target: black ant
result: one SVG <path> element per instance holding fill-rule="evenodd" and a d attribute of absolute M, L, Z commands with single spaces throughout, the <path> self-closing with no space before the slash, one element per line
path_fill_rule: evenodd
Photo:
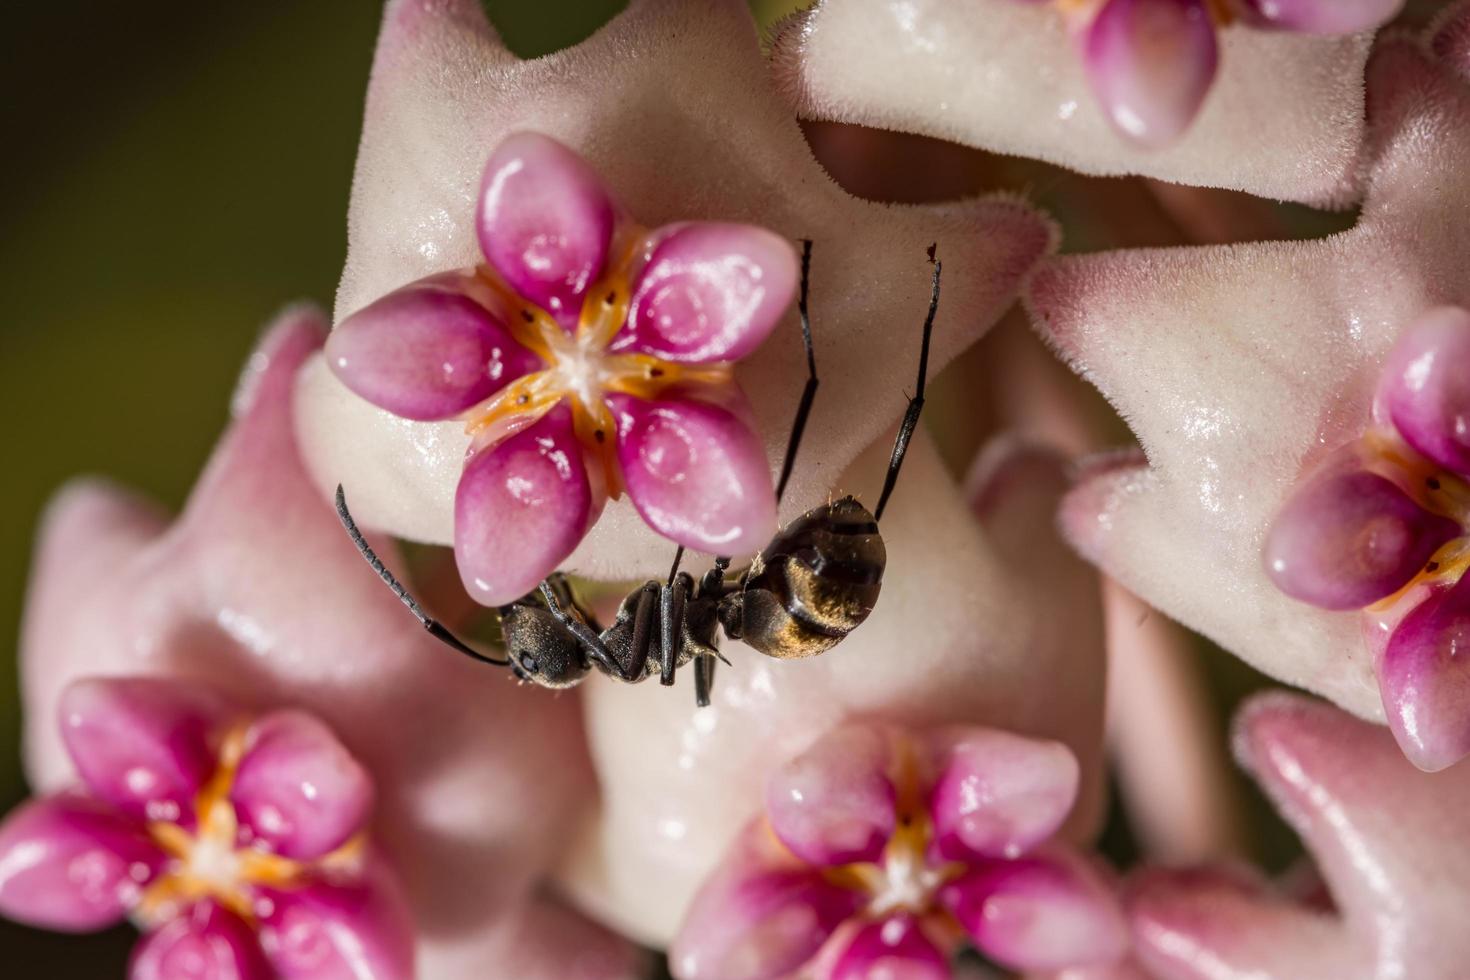
<path fill-rule="evenodd" d="M 506 660 L 479 653 L 427 614 L 372 550 L 354 523 L 340 485 L 336 495 L 337 514 L 361 554 L 433 637 L 474 660 L 510 669 L 518 679 L 554 689 L 581 683 L 594 667 L 613 679 L 635 684 L 657 672 L 662 685 L 672 686 L 677 668 L 694 661 L 696 704 L 708 706 L 718 652 L 718 632 L 777 659 L 807 658 L 827 651 L 865 621 L 879 598 L 887 553 L 877 525 L 892 492 L 923 406 L 931 334 L 939 302 L 941 266 L 931 245 L 927 252 L 933 267 L 930 303 L 923 327 L 916 394 L 910 399 L 897 436 L 876 510 L 871 513 L 851 495 L 812 509 L 782 529 L 733 584 L 725 579 L 731 558 L 719 556 L 698 583 L 679 568 L 684 548 L 678 548 L 666 583 L 647 582 L 623 600 L 612 625 L 605 630 L 576 598 L 564 573 L 554 572 L 532 594 L 498 609 L 507 656 Z M 804 240 L 799 305 L 800 320 L 809 373 L 792 427 L 776 491 L 779 500 L 787 484 L 818 385 L 807 300 L 812 242 Z"/>

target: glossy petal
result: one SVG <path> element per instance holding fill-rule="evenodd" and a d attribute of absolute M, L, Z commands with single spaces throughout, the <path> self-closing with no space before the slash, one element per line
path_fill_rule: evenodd
<path fill-rule="evenodd" d="M 853 727 L 830 733 L 810 749 L 773 771 L 766 785 L 766 810 L 773 832 L 800 859 L 817 866 L 830 866 L 858 861 L 878 862 L 896 824 L 895 789 L 888 774 L 892 753 L 884 731 L 871 727 Z"/>
<path fill-rule="evenodd" d="M 79 795 L 68 794 L 33 800 L 12 811 L 0 826 L 0 914 L 20 922 L 57 931 L 82 932 L 106 927 L 119 922 L 166 860 L 139 824 L 121 816 L 106 805 Z"/>
<path fill-rule="evenodd" d="M 570 409 L 563 405 L 554 409 L 540 421 L 492 447 L 477 452 L 466 465 L 456 497 L 455 555 L 464 585 L 477 602 L 489 606 L 501 605 L 529 593 L 570 554 L 600 512 L 601 500 L 590 485 L 582 449 L 574 434 Z"/>
<path fill-rule="evenodd" d="M 616 416 L 618 428 L 617 456 L 627 491 L 639 513 L 652 528 L 678 543 L 701 552 L 742 556 L 760 550 L 776 532 L 776 506 L 771 477 L 759 439 L 742 419 L 721 407 L 703 402 L 667 400 L 651 402 L 623 395 L 609 395 L 608 402 Z"/>
<path fill-rule="evenodd" d="M 38 546 L 20 648 L 25 703 L 27 764 L 33 786 L 56 789 L 75 779 L 56 724 L 59 693 L 76 677 L 162 673 L 217 682 L 255 711 L 291 704 L 324 720 L 372 774 L 377 787 L 374 832 L 401 870 L 419 927 L 419 975 L 444 980 L 479 980 L 511 962 L 527 980 L 561 980 L 578 972 L 621 980 L 634 956 L 625 942 L 572 913 L 530 916 L 552 863 L 561 857 L 597 786 L 587 758 L 578 700 L 527 688 L 457 657 L 429 637 L 356 553 L 332 509 L 304 471 L 292 430 L 294 387 L 300 366 L 326 333 L 321 315 L 300 308 L 285 315 L 252 357 L 234 404 L 236 416 L 178 521 L 170 524 L 115 491 L 88 485 L 67 491 L 48 513 Z M 396 572 L 404 569 L 391 541 L 373 536 L 373 545 Z M 572 934 L 587 944 L 585 960 L 558 946 L 554 936 Z M 433 725 L 383 724 L 398 717 L 433 718 Z"/>
<path fill-rule="evenodd" d="M 1380 388 L 1381 409 L 1405 440 L 1434 462 L 1459 474 L 1470 476 L 1470 312 L 1460 308 L 1441 308 L 1426 313 L 1407 328 L 1388 358 Z"/>
<path fill-rule="evenodd" d="M 1129 138 L 1147 147 L 1159 147 L 1171 143 L 1192 124 L 1216 74 L 1218 56 L 1214 27 L 1202 0 L 1106 0 L 1083 35 L 1083 56 L 1092 89 L 1101 102 L 1111 123 Z"/>
<path fill-rule="evenodd" d="M 1342 610 L 1361 609 L 1400 590 L 1425 564 L 1438 548 L 1463 532 L 1457 523 L 1424 510 L 1393 482 L 1375 473 L 1351 469 L 1324 474 L 1293 494 L 1272 525 L 1264 548 L 1264 562 L 1273 582 L 1288 595 L 1324 609 Z"/>
<path fill-rule="evenodd" d="M 827 883 L 818 872 L 783 857 L 758 823 L 746 831 L 746 839 L 733 851 L 720 871 L 703 887 L 690 906 L 669 954 L 670 969 L 678 980 L 774 980 L 789 975 L 811 959 L 842 922 L 857 911 L 864 899 L 860 893 Z"/>
<path fill-rule="evenodd" d="M 1450 588 L 1443 589 L 1416 606 L 1393 631 L 1378 670 L 1388 722 L 1408 758 L 1422 769 L 1433 772 L 1448 767 L 1470 752 L 1470 574 Z"/>
<path fill-rule="evenodd" d="M 792 244 L 774 233 L 757 226 L 713 223 L 689 223 L 662 230 L 634 286 L 627 328 L 618 336 L 612 349 L 643 352 L 676 362 L 699 363 L 742 360 L 755 350 L 778 324 L 795 297 L 799 277 L 798 260 Z"/>
<path fill-rule="evenodd" d="M 207 689 L 158 678 L 89 678 L 72 683 L 61 695 L 59 710 L 62 737 L 73 763 L 93 794 L 135 819 L 188 820 L 197 794 L 215 770 L 217 741 L 232 715 L 223 701 Z"/>
<path fill-rule="evenodd" d="M 1265 533 L 1290 493 L 1330 450 L 1359 437 L 1369 423 L 1379 371 L 1400 335 L 1422 312 L 1447 303 L 1470 304 L 1470 286 L 1456 257 L 1470 250 L 1470 224 L 1457 219 L 1470 169 L 1470 92 L 1448 50 L 1442 61 L 1411 40 L 1385 39 L 1369 67 L 1369 139 L 1363 163 L 1371 189 L 1356 227 L 1328 239 L 1180 249 L 1151 249 L 1066 258 L 1037 274 L 1029 299 L 1034 321 L 1058 351 L 1103 391 L 1127 419 L 1147 452 L 1148 466 L 1102 467 L 1085 475 L 1063 509 L 1063 527 L 1081 551 L 1142 599 L 1270 674 L 1322 694 L 1363 717 L 1383 718 L 1383 707 L 1358 618 L 1314 609 L 1279 592 L 1260 561 Z"/>
<path fill-rule="evenodd" d="M 261 950 L 255 934 L 243 920 L 211 902 L 203 902 L 194 906 L 185 915 L 170 921 L 145 936 L 135 948 L 129 967 L 129 980 L 273 980 L 274 975 Z"/>
<path fill-rule="evenodd" d="M 376 406 L 406 419 L 433 420 L 452 418 L 490 397 L 508 382 L 544 366 L 534 354 L 517 344 L 496 316 L 467 292 L 466 276 L 450 273 L 394 290 L 344 319 L 329 336 L 325 351 L 326 362 L 347 387 Z"/>
<path fill-rule="evenodd" d="M 1076 800 L 1079 772 L 1076 758 L 1066 746 L 984 729 L 953 729 L 941 735 L 937 761 L 938 775 L 929 802 L 938 853 L 947 859 L 961 861 L 978 857 L 1016 857 L 1052 836 L 1063 823 Z"/>
<path fill-rule="evenodd" d="M 412 921 L 400 895 L 382 875 L 359 880 L 338 882 L 317 882 L 287 890 L 263 890 L 256 906 L 261 919 L 260 943 L 280 980 L 411 980 L 414 976 L 414 937 Z"/>
<path fill-rule="evenodd" d="M 365 826 L 374 802 L 371 776 L 322 722 L 299 711 L 278 711 L 256 720 L 247 732 L 244 752 L 230 794 L 242 826 L 253 838 L 266 844 L 272 852 L 297 860 L 312 860 L 337 848 Z"/>
<path fill-rule="evenodd" d="M 1230 188 L 1274 199 L 1340 204 L 1358 196 L 1357 151 L 1363 135 L 1363 71 L 1372 36 L 1316 37 L 1296 33 L 1232 28 L 1220 32 L 1219 75 L 1195 122 L 1174 144 L 1162 149 L 1139 145 L 1112 126 L 1092 90 L 1073 36 L 1054 4 L 995 0 L 828 0 L 783 23 L 773 48 L 774 75 L 800 116 L 922 134 L 1006 154 L 1047 160 L 1071 170 L 1098 175 L 1139 174 L 1174 183 Z"/>
<path fill-rule="evenodd" d="M 941 888 L 940 899 L 987 956 L 1013 968 L 1043 970 L 1113 962 L 1122 956 L 1128 946 L 1127 928 L 1117 902 L 1105 883 L 1078 858 L 1059 854 L 986 864 Z"/>
<path fill-rule="evenodd" d="M 569 329 L 575 327 L 586 291 L 604 271 L 617 211 L 596 171 L 576 153 L 556 140 L 536 132 L 517 132 L 500 141 L 484 167 L 475 225 L 482 253 L 505 280 L 521 296 L 547 311 Z"/>
<path fill-rule="evenodd" d="M 1394 18 L 1404 4 L 1404 0 L 1236 0 L 1235 7 L 1248 22 L 1254 26 L 1325 35 L 1344 34 L 1378 28 Z"/>
<path fill-rule="evenodd" d="M 1054 245 L 1051 224 L 1011 194 L 922 206 L 878 205 L 844 193 L 819 165 L 772 83 L 749 7 L 736 0 L 639 0 L 579 45 L 532 60 L 518 60 L 496 38 L 476 0 L 395 0 L 388 9 L 374 69 L 349 221 L 350 255 L 338 299 L 343 316 L 410 281 L 480 261 L 472 201 L 488 155 L 508 133 L 532 130 L 557 138 L 585 158 L 633 218 L 654 229 L 667 222 L 712 221 L 759 224 L 792 243 L 806 236 L 816 241 L 811 284 L 816 352 L 823 383 L 806 436 L 807 447 L 821 447 L 797 466 L 783 502 L 782 520 L 791 520 L 827 497 L 836 476 L 902 414 L 914 379 L 921 322 L 930 296 L 926 247 L 938 241 L 946 278 L 930 356 L 933 375 L 983 334 L 1012 303 L 1022 278 Z M 344 387 L 323 362 L 306 368 L 299 407 L 302 448 L 326 500 L 340 483 L 347 488 L 360 524 L 413 540 L 449 544 L 454 536 L 454 493 L 469 440 L 458 423 L 407 423 L 372 408 Z M 736 373 L 761 396 L 751 404 L 770 470 L 778 467 L 807 371 L 794 309 Z M 563 567 L 599 579 L 622 580 L 666 574 L 671 549 L 626 500 L 613 503 Z"/>
<path fill-rule="evenodd" d="M 858 930 L 835 964 L 829 980 L 948 980 L 952 976 L 948 959 L 924 934 L 918 923 L 911 915 L 894 916 L 870 923 Z"/>

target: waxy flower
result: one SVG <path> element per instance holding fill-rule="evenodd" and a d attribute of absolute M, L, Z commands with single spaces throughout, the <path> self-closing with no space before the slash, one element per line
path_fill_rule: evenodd
<path fill-rule="evenodd" d="M 1271 198 L 1338 205 L 1357 199 L 1358 153 L 1363 133 L 1363 72 L 1372 39 L 1366 29 L 1386 21 L 1403 0 L 893 0 L 836 0 L 818 3 L 785 23 L 773 48 L 774 72 L 796 110 L 806 117 L 913 132 L 1013 155 L 1043 159 L 1096 175 L 1138 174 L 1177 183 L 1236 189 Z"/>
<path fill-rule="evenodd" d="M 1416 745 L 1414 761 L 1435 769 L 1470 751 L 1470 660 L 1434 655 L 1398 677 L 1388 704 L 1380 694 L 1373 647 L 1364 642 L 1359 616 L 1320 609 L 1287 597 L 1266 573 L 1262 548 L 1287 499 L 1338 447 L 1358 441 L 1372 412 L 1389 355 L 1419 318 L 1442 305 L 1470 307 L 1464 257 L 1470 248 L 1470 5 L 1456 3 L 1421 42 L 1403 36 L 1382 40 L 1369 68 L 1369 130 L 1363 166 L 1368 193 L 1356 227 L 1328 239 L 1114 252 L 1060 259 L 1035 277 L 1029 299 L 1035 323 L 1073 367 L 1098 386 L 1129 421 L 1148 456 L 1090 470 L 1063 507 L 1062 525 L 1080 550 L 1141 598 L 1274 676 L 1322 694 L 1363 718 L 1403 714 L 1393 722 Z M 1406 504 L 1380 479 L 1353 477 L 1358 488 L 1336 506 L 1359 508 L 1376 496 L 1405 534 L 1398 546 L 1387 533 L 1374 557 L 1392 580 L 1453 531 L 1445 505 Z M 1417 456 L 1454 462 L 1432 434 L 1454 431 L 1451 419 L 1426 426 L 1420 409 L 1396 410 L 1388 420 L 1379 411 L 1378 430 L 1418 441 Z M 1336 605 L 1376 600 L 1343 592 L 1318 598 Z M 1403 715 L 1406 706 L 1432 704 L 1430 717 Z M 1306 535 L 1326 545 L 1326 525 Z"/>
<path fill-rule="evenodd" d="M 285 313 L 253 352 L 233 404 L 235 416 L 177 521 L 114 487 L 84 482 L 61 492 L 43 519 L 20 642 L 27 774 L 39 793 L 50 795 L 105 777 L 122 794 L 140 770 L 89 767 L 54 723 L 60 710 L 98 704 L 65 693 L 77 679 L 105 676 L 168 676 L 225 692 L 250 715 L 270 719 L 281 708 L 300 709 L 328 725 L 376 784 L 372 834 L 393 859 L 416 932 L 415 975 L 442 980 L 502 975 L 535 980 L 626 977 L 636 972 L 634 953 L 626 944 L 567 909 L 544 889 L 547 872 L 595 791 L 576 701 L 518 686 L 447 653 L 423 631 L 361 559 L 301 464 L 291 426 L 296 378 L 305 359 L 320 349 L 327 327 L 319 313 L 299 308 Z M 251 804 L 239 820 L 278 836 L 299 816 L 243 763 L 233 781 L 236 797 Z M 334 847 L 335 827 L 352 823 L 345 808 L 336 820 L 300 820 L 301 833 L 270 838 L 277 853 L 293 860 Z M 295 743 L 260 737 L 290 775 Z M 186 753 L 184 772 L 202 774 L 220 758 L 217 748 L 207 759 Z M 193 800 L 177 794 L 178 818 L 193 826 Z M 400 561 L 389 541 L 373 542 L 395 569 Z M 262 798 L 278 812 L 254 806 Z M 323 794 L 334 784 L 312 783 Z"/>
<path fill-rule="evenodd" d="M 1470 846 L 1462 828 L 1470 802 L 1470 767 L 1426 775 L 1406 762 L 1384 730 L 1308 698 L 1277 693 L 1255 698 L 1236 717 L 1236 754 L 1308 847 L 1324 886 L 1300 895 L 1238 869 L 1204 868 L 1139 873 L 1124 891 L 1138 960 L 1156 980 L 1391 980 L 1460 980 L 1470 959 L 1470 936 L 1464 928 L 1464 909 L 1470 898 Z"/>
<path fill-rule="evenodd" d="M 414 421 L 464 420 L 472 443 L 456 493 L 454 551 L 466 589 L 483 605 L 503 605 L 529 592 L 573 551 L 602 510 L 605 498 L 626 491 L 645 522 L 678 544 L 704 552 L 739 555 L 759 550 L 775 530 L 775 501 L 762 443 L 745 422 L 749 412 L 730 374 L 731 365 L 757 348 L 787 311 L 797 286 L 797 258 L 790 244 L 765 229 L 739 224 L 683 223 L 648 231 L 630 222 L 587 163 L 554 139 L 522 132 L 505 138 L 486 163 L 474 223 L 485 262 L 475 268 L 435 276 L 404 286 L 349 316 L 330 334 L 327 362 L 349 388 L 388 411 Z"/>
<path fill-rule="evenodd" d="M 696 898 L 670 954 L 672 971 L 683 980 L 763 980 L 798 975 L 833 980 L 888 976 L 945 979 L 954 949 L 967 940 L 996 962 L 1018 969 L 1048 970 L 1116 961 L 1127 949 L 1126 928 L 1107 884 L 1079 853 L 1048 843 L 1072 807 L 1077 790 L 1078 764 L 1066 747 L 984 728 L 958 727 L 919 734 L 880 726 L 850 726 L 831 733 L 769 776 L 765 816 L 750 826 Z"/>
<path fill-rule="evenodd" d="M 374 798 L 371 776 L 323 723 L 299 710 L 276 710 L 252 718 L 207 689 L 156 677 L 79 680 L 65 690 L 59 704 L 61 736 L 84 785 L 25 803 L 0 823 L 0 914 L 35 926 L 71 932 L 106 928 L 128 915 L 144 934 L 130 967 L 133 980 L 170 980 L 186 976 L 220 980 L 267 980 L 271 977 L 405 980 L 413 976 L 413 927 L 395 879 L 373 850 L 366 832 Z"/>
<path fill-rule="evenodd" d="M 1364 609 L 1366 631 L 1390 725 L 1406 754 L 1422 768 L 1433 770 L 1452 764 L 1463 754 L 1470 709 L 1457 678 L 1457 662 L 1470 648 L 1470 472 L 1470 312 L 1454 307 L 1428 312 L 1406 331 L 1388 358 L 1374 407 L 1374 422 L 1363 436 L 1336 452 L 1286 503 L 1266 539 L 1264 558 L 1273 581 L 1287 594 L 1328 610 Z"/>

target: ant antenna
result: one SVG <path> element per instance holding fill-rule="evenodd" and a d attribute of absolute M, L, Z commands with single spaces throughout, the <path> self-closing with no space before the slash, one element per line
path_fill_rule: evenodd
<path fill-rule="evenodd" d="M 923 328 L 916 394 L 910 399 L 897 436 L 894 445 L 883 487 L 874 515 L 875 520 L 880 520 L 895 486 L 909 443 L 916 428 L 923 405 L 931 336 L 939 302 L 942 263 L 936 259 L 936 244 L 931 244 L 927 250 L 929 259 L 933 265 L 931 297 Z"/>
<path fill-rule="evenodd" d="M 801 277 L 798 309 L 809 375 L 803 390 L 788 442 L 776 491 L 777 502 L 781 499 L 793 469 L 796 455 L 811 409 L 819 382 L 816 371 L 814 352 L 808 308 L 809 271 L 813 242 L 809 239 L 802 239 Z"/>
<path fill-rule="evenodd" d="M 490 657 L 475 650 L 448 630 L 445 626 L 427 615 L 417 601 L 387 568 L 366 540 L 356 524 L 347 506 L 344 489 L 340 484 L 336 490 L 335 503 L 338 517 L 359 552 L 379 577 L 408 609 L 431 636 L 460 653 L 482 663 L 503 667 L 510 666 L 510 661 Z"/>
<path fill-rule="evenodd" d="M 670 571 L 667 584 L 672 587 L 677 576 L 685 549 L 683 545 L 678 545 Z"/>

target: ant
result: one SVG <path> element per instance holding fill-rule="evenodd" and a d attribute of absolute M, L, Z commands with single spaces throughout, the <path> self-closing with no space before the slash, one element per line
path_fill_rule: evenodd
<path fill-rule="evenodd" d="M 532 594 L 498 609 L 507 655 L 504 660 L 475 650 L 427 614 L 372 550 L 355 524 L 340 485 L 335 493 L 338 516 L 361 555 L 432 636 L 475 661 L 509 669 L 518 680 L 558 689 L 581 683 L 594 667 L 613 679 L 636 684 L 656 672 L 663 686 L 673 686 L 676 669 L 694 662 L 696 705 L 708 706 L 717 660 L 719 631 L 776 659 L 813 657 L 830 649 L 866 620 L 879 596 L 887 555 L 878 524 L 894 487 L 923 406 L 931 335 L 939 301 L 941 268 L 932 244 L 926 252 L 933 267 L 930 302 L 923 327 L 916 393 L 910 399 L 893 447 L 877 509 L 871 513 L 851 494 L 812 509 L 784 527 L 734 582 L 725 581 L 731 558 L 720 556 L 698 582 L 680 568 L 684 550 L 680 545 L 665 584 L 649 581 L 624 599 L 611 626 L 603 630 L 592 613 L 579 603 L 564 573 L 554 572 Z M 798 311 L 809 372 L 790 434 L 776 491 L 778 501 L 788 482 L 819 383 L 807 304 L 812 242 L 803 240 Z"/>

